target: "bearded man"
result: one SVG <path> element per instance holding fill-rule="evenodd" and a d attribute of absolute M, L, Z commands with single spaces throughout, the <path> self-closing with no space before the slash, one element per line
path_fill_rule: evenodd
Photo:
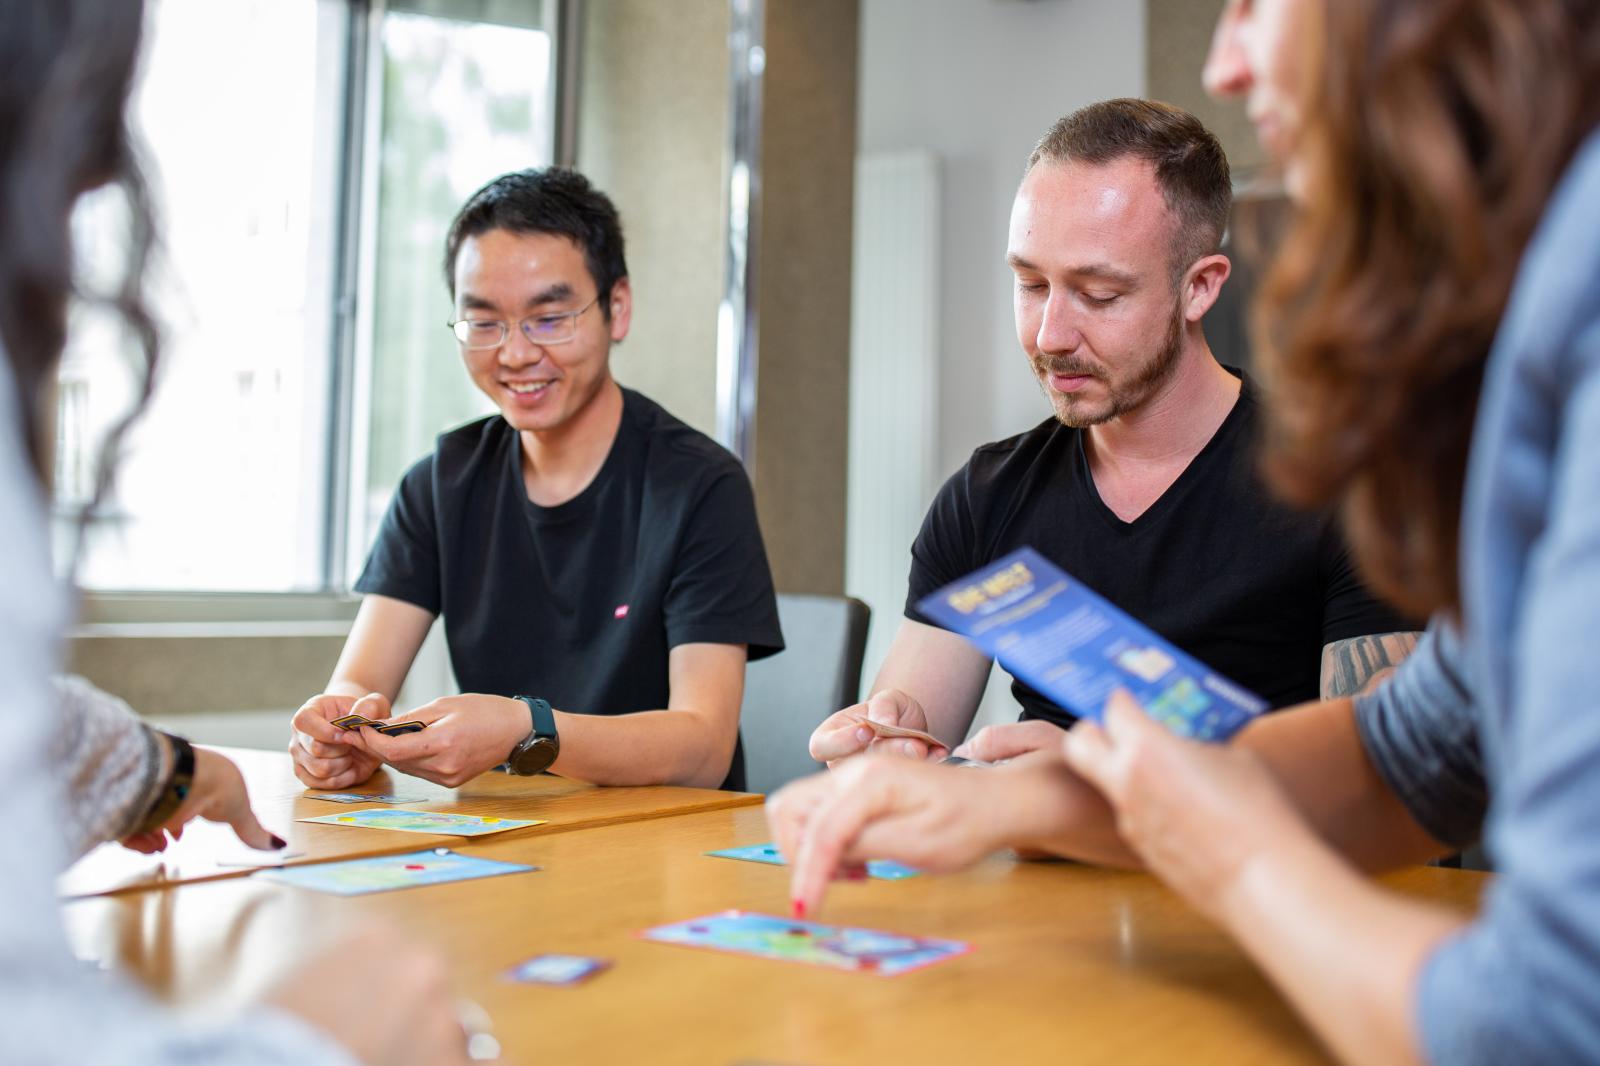
<path fill-rule="evenodd" d="M 1165 104 L 1121 98 L 1092 105 L 1058 120 L 1034 149 L 1012 209 L 1008 249 L 1019 343 L 1055 415 L 1027 432 L 977 449 L 937 494 L 914 545 L 906 614 L 868 700 L 829 717 L 811 737 L 811 755 L 828 763 L 873 748 L 924 758 L 955 754 L 994 761 L 1055 744 L 1075 717 L 1019 680 L 1012 681 L 1022 720 L 985 729 L 963 746 L 992 663 L 965 639 L 929 625 L 915 606 L 924 596 L 1019 547 L 1030 546 L 1172 642 L 1278 707 L 1358 692 L 1380 681 L 1415 642 L 1410 626 L 1373 598 L 1358 580 L 1333 515 L 1294 512 L 1272 499 L 1253 462 L 1260 404 L 1250 377 L 1217 361 L 1201 328 L 1232 268 L 1220 250 L 1233 198 L 1228 163 L 1218 140 L 1191 114 Z M 933 733 L 938 746 L 913 739 L 878 739 L 855 715 Z"/>

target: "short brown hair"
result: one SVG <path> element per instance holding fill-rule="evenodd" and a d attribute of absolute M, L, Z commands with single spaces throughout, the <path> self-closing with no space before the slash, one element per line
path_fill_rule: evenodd
<path fill-rule="evenodd" d="M 1035 146 L 1028 163 L 1029 171 L 1042 160 L 1103 165 L 1131 156 L 1151 163 L 1166 205 L 1178 223 L 1172 248 L 1174 277 L 1180 276 L 1195 260 L 1218 251 L 1227 226 L 1232 200 L 1230 168 L 1221 143 L 1192 113 L 1165 103 L 1132 98 L 1119 98 L 1089 105 L 1057 120 Z"/>

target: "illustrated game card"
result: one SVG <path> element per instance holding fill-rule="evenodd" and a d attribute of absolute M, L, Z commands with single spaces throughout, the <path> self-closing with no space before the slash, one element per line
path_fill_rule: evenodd
<path fill-rule="evenodd" d="M 1206 741 L 1224 742 L 1268 706 L 1265 701 L 1186 654 L 1028 548 L 1020 549 L 922 599 L 917 606 L 934 622 L 969 639 L 1016 676 L 1074 714 L 1099 722 L 1108 697 L 1117 687 L 1130 691 L 1150 716 L 1179 735 Z"/>
<path fill-rule="evenodd" d="M 348 896 L 534 871 L 540 867 L 492 860 L 457 853 L 443 848 L 398 855 L 294 866 L 261 871 L 251 876 L 317 891 Z"/>
<path fill-rule="evenodd" d="M 529 959 L 508 970 L 503 977 L 507 980 L 522 983 L 569 986 L 581 983 L 610 966 L 612 962 L 603 959 L 563 954 L 544 954 Z"/>
<path fill-rule="evenodd" d="M 775 844 L 770 843 L 715 850 L 706 855 L 780 866 L 786 865 L 786 861 Z M 874 879 L 899 880 L 917 876 L 921 871 L 899 863 L 887 860 L 869 860 L 866 865 L 867 876 Z"/>
<path fill-rule="evenodd" d="M 306 791 L 305 798 L 347 804 L 370 802 L 377 803 L 400 804 L 426 801 L 429 797 L 421 796 L 405 796 L 393 793 L 374 793 L 370 794 L 333 792 L 329 793 L 322 793 Z"/>
<path fill-rule="evenodd" d="M 910 936 L 862 928 L 833 926 L 735 910 L 644 930 L 640 936 L 655 941 L 810 964 L 851 971 L 893 976 L 962 955 L 972 949 L 966 943 Z"/>
<path fill-rule="evenodd" d="M 477 837 L 529 826 L 545 824 L 544 820 L 530 820 L 456 814 L 452 813 L 375 808 L 363 810 L 298 819 L 303 822 L 381 829 L 405 832 Z"/>

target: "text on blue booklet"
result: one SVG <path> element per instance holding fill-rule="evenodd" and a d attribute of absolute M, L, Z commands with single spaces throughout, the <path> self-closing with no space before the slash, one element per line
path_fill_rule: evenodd
<path fill-rule="evenodd" d="M 1043 558 L 1032 548 L 1022 548 L 922 599 L 918 607 L 939 625 L 968 638 L 1014 675 L 1072 714 L 1099 722 L 1107 699 L 1116 688 L 1126 688 L 1142 705 L 1148 715 L 1181 736 L 1210 741 L 1225 741 L 1267 707 L 1265 701 L 1206 667 Z"/>

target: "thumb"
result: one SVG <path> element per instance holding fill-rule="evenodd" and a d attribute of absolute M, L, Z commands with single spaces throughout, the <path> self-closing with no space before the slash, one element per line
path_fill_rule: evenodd
<path fill-rule="evenodd" d="M 1108 699 L 1103 712 L 1104 728 L 1115 747 L 1152 732 L 1163 733 L 1164 729 L 1150 718 L 1132 694 L 1125 689 L 1119 688 L 1112 692 Z"/>
<path fill-rule="evenodd" d="M 390 701 L 382 693 L 372 692 L 357 699 L 351 708 L 351 713 L 359 714 L 372 719 L 384 719 L 389 716 L 391 709 Z"/>
<path fill-rule="evenodd" d="M 1087 719 L 1081 719 L 1066 733 L 1063 743 L 1063 751 L 1069 767 L 1105 795 L 1110 798 L 1113 773 L 1114 755 L 1112 742 L 1102 727 Z"/>

